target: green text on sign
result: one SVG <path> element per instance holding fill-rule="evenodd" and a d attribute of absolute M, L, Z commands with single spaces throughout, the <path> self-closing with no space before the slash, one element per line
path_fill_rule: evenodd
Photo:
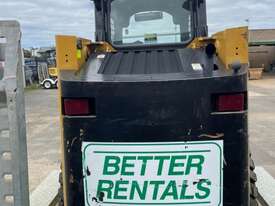
<path fill-rule="evenodd" d="M 84 186 L 85 191 L 86 205 L 93 205 L 93 201 L 100 201 L 102 205 L 122 205 L 120 204 L 139 205 L 166 205 L 192 205 L 196 204 L 211 205 L 222 205 L 222 155 L 223 145 L 222 141 L 216 141 L 214 142 L 174 143 L 165 144 L 161 143 L 157 144 L 115 144 L 93 143 L 84 143 L 83 148 Z M 89 175 L 85 174 L 88 169 Z"/>

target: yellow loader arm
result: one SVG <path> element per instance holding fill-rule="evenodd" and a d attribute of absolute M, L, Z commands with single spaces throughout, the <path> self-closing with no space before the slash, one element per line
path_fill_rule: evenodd
<path fill-rule="evenodd" d="M 220 59 L 223 64 L 228 68 L 229 68 L 231 64 L 237 61 L 238 61 L 242 64 L 247 64 L 247 66 L 249 62 L 248 51 L 248 28 L 246 27 L 239 27 L 241 28 L 236 28 L 228 29 L 222 32 L 217 33 L 212 36 L 215 40 L 215 44 L 217 48 L 217 52 Z"/>
<path fill-rule="evenodd" d="M 105 42 L 93 42 L 87 39 L 79 38 L 75 36 L 56 35 L 56 54 L 57 68 L 61 70 L 67 70 L 76 71 L 80 70 L 83 65 L 87 60 L 90 55 L 94 52 L 99 52 L 103 51 L 110 52 L 115 50 L 107 43 Z"/>
<path fill-rule="evenodd" d="M 249 63 L 248 52 L 248 28 L 246 27 L 241 27 L 237 28 L 233 28 L 224 30 L 226 31 L 219 32 L 215 34 L 208 38 L 202 37 L 197 38 L 187 47 L 192 48 L 201 48 L 206 46 L 207 44 L 211 43 L 215 44 L 215 45 L 217 49 L 217 54 L 221 62 L 222 63 L 227 67 L 225 68 L 230 68 L 231 64 L 238 61 L 242 64 L 247 64 Z"/>

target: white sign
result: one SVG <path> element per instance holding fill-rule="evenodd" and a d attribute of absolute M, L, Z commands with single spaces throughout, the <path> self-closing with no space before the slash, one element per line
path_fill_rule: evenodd
<path fill-rule="evenodd" d="M 204 141 L 202 142 L 180 142 L 158 143 L 98 143 L 88 142 L 84 143 L 82 148 L 83 156 L 84 189 L 85 195 L 85 206 L 92 206 L 145 205 L 164 206 L 173 205 L 192 206 L 196 205 L 215 206 L 223 206 L 223 141 Z"/>

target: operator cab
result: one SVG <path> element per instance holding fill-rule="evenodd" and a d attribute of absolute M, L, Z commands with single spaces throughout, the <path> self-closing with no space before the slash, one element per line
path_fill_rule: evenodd
<path fill-rule="evenodd" d="M 102 41 L 110 44 L 114 48 L 115 52 L 109 53 L 104 53 L 105 57 L 100 60 L 92 58 L 89 64 L 92 71 L 107 80 L 109 75 L 113 75 L 110 79 L 117 79 L 121 75 L 128 75 L 127 79 L 135 81 L 139 79 L 142 81 L 147 78 L 151 78 L 152 75 L 158 79 L 175 79 L 175 76 L 167 77 L 161 76 L 157 77 L 158 74 L 168 74 L 193 75 L 197 73 L 204 75 L 211 73 L 209 70 L 213 71 L 217 67 L 214 63 L 215 59 L 211 57 L 209 61 L 203 49 L 199 50 L 195 50 L 187 47 L 197 37 L 207 37 L 206 11 L 205 0 L 103 0 L 94 0 L 95 8 L 96 32 L 96 41 Z M 210 69 L 203 69 L 203 64 L 208 68 L 208 64 Z M 177 75 L 176 78 L 181 79 L 185 77 Z M 134 75 L 144 75 L 138 77 Z"/>
<path fill-rule="evenodd" d="M 130 23 L 128 27 L 123 28 L 122 32 L 122 36 L 118 37 L 118 41 L 116 41 L 116 35 L 112 34 L 111 36 L 113 40 L 112 42 L 116 45 L 141 45 L 152 44 L 179 43 L 185 41 L 186 37 L 183 36 L 180 31 L 180 24 L 173 24 L 173 17 L 169 14 L 165 12 L 157 11 L 149 11 L 147 12 L 141 12 L 134 15 L 130 17 Z M 190 32 L 187 35 L 187 40 L 191 39 Z M 167 25 L 166 28 L 162 28 L 163 25 Z M 111 29 L 114 31 L 116 29 Z"/>
<path fill-rule="evenodd" d="M 112 46 L 118 50 L 128 48 L 143 48 L 155 46 L 156 47 L 173 47 L 186 45 L 192 41 L 196 36 L 207 36 L 206 16 L 205 7 L 205 0 L 199 0 L 140 0 L 136 1 L 130 0 L 109 0 L 105 1 L 99 0 L 94 0 L 96 11 L 96 41 L 108 41 Z M 102 25 L 102 22 L 107 22 L 107 25 Z"/>

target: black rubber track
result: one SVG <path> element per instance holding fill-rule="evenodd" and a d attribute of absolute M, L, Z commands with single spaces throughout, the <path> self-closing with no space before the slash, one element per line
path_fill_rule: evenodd
<path fill-rule="evenodd" d="M 250 156 L 250 160 L 249 158 L 250 164 L 250 206 L 259 206 L 258 201 L 259 194 L 258 191 L 257 186 L 256 188 L 257 176 L 255 172 L 254 173 L 255 167 L 255 165 L 253 160 L 251 156 L 251 153 Z"/>
<path fill-rule="evenodd" d="M 59 181 L 60 187 L 58 191 L 58 197 L 59 201 L 58 202 L 58 206 L 64 206 L 64 198 L 63 187 L 63 183 L 62 172 L 60 172 L 59 177 Z"/>

